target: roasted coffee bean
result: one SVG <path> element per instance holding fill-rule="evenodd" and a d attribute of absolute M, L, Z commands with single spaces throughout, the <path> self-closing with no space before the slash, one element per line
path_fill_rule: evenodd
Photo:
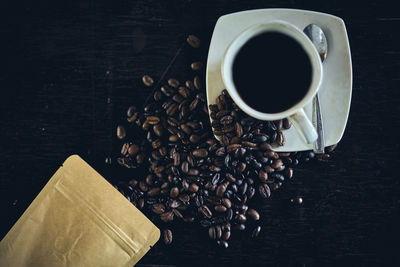
<path fill-rule="evenodd" d="M 195 110 L 199 103 L 199 98 L 198 100 L 197 98 L 193 100 L 189 105 L 189 110 L 191 111 Z"/>
<path fill-rule="evenodd" d="M 193 183 L 191 185 L 190 183 L 189 190 L 189 191 L 194 192 L 198 192 L 199 188 L 199 186 L 197 184 Z"/>
<path fill-rule="evenodd" d="M 193 135 L 190 135 L 189 140 L 190 142 L 195 144 L 199 142 L 200 142 L 201 138 L 201 137 L 195 134 L 191 134 Z"/>
<path fill-rule="evenodd" d="M 194 91 L 195 88 L 193 82 L 189 80 L 188 79 L 185 83 L 185 86 L 192 91 Z"/>
<path fill-rule="evenodd" d="M 240 185 L 239 189 L 239 193 L 242 195 L 245 195 L 246 191 L 247 193 L 248 184 L 246 183 L 242 183 L 244 184 Z"/>
<path fill-rule="evenodd" d="M 202 89 L 202 85 L 201 80 L 199 76 L 195 76 L 193 82 L 194 86 L 197 90 L 201 90 Z"/>
<path fill-rule="evenodd" d="M 231 232 L 229 231 L 224 231 L 221 239 L 225 241 L 226 241 L 230 238 Z"/>
<path fill-rule="evenodd" d="M 194 48 L 199 48 L 200 46 L 200 40 L 197 36 L 193 35 L 189 35 L 186 40 L 189 45 Z"/>
<path fill-rule="evenodd" d="M 189 184 L 186 179 L 183 179 L 182 182 L 182 188 L 186 191 L 188 191 L 189 187 Z"/>
<path fill-rule="evenodd" d="M 144 207 L 144 203 L 145 205 L 144 200 L 143 198 L 142 198 L 138 200 L 138 205 L 136 206 L 140 209 L 143 209 Z"/>
<path fill-rule="evenodd" d="M 163 129 L 162 125 L 158 124 L 153 126 L 153 130 L 156 135 L 160 137 L 163 135 Z"/>
<path fill-rule="evenodd" d="M 220 118 L 227 116 L 225 115 L 230 114 L 230 111 L 228 110 L 221 110 L 216 113 L 216 118 L 218 119 L 222 119 Z"/>
<path fill-rule="evenodd" d="M 207 157 L 208 153 L 209 152 L 205 149 L 197 149 L 192 152 L 192 153 L 194 157 L 199 158 L 203 158 Z"/>
<path fill-rule="evenodd" d="M 160 118 L 156 116 L 149 116 L 146 118 L 146 122 L 151 125 L 154 125 L 159 123 L 160 122 Z"/>
<path fill-rule="evenodd" d="M 191 66 L 190 64 L 192 70 L 197 71 L 201 69 L 202 67 L 202 63 L 200 62 L 193 62 L 192 64 L 191 62 Z"/>
<path fill-rule="evenodd" d="M 178 197 L 180 201 L 181 200 L 184 204 L 185 203 L 189 202 L 190 198 L 189 195 L 185 194 L 184 194 L 182 195 L 181 195 Z"/>
<path fill-rule="evenodd" d="M 233 210 L 230 208 L 228 208 L 226 215 L 226 219 L 229 221 L 231 221 L 233 218 Z"/>
<path fill-rule="evenodd" d="M 238 192 L 238 188 L 236 184 L 231 184 L 231 190 L 232 192 L 237 193 Z"/>
<path fill-rule="evenodd" d="M 164 204 L 160 203 L 156 203 L 152 205 L 151 209 L 154 213 L 159 214 L 161 214 L 165 212 L 165 208 Z"/>
<path fill-rule="evenodd" d="M 121 153 L 122 155 L 126 155 L 128 152 L 129 147 L 130 147 L 129 143 L 124 143 L 121 149 Z"/>
<path fill-rule="evenodd" d="M 177 142 L 179 139 L 180 138 L 176 135 L 173 135 L 169 136 L 169 140 L 168 138 L 169 142 Z"/>
<path fill-rule="evenodd" d="M 247 220 L 246 216 L 244 214 L 240 214 L 237 216 L 237 220 L 241 223 L 242 223 L 242 224 L 246 222 Z"/>
<path fill-rule="evenodd" d="M 265 172 L 262 170 L 259 171 L 259 176 L 258 176 L 260 181 L 262 182 L 266 182 L 268 180 L 268 176 L 267 172 Z"/>
<path fill-rule="evenodd" d="M 194 167 L 194 159 L 191 155 L 187 155 L 186 159 L 188 163 L 190 166 Z"/>
<path fill-rule="evenodd" d="M 282 165 L 274 170 L 278 171 L 276 172 L 283 172 L 281 171 L 285 170 L 286 166 L 284 165 Z"/>
<path fill-rule="evenodd" d="M 156 90 L 153 95 L 154 100 L 158 102 L 159 101 L 161 101 L 163 96 L 161 91 L 157 90 Z"/>
<path fill-rule="evenodd" d="M 245 147 L 248 147 L 253 148 L 257 147 L 257 144 L 247 141 L 242 141 L 242 145 Z"/>
<path fill-rule="evenodd" d="M 172 231 L 168 229 L 167 229 L 163 231 L 163 240 L 166 245 L 168 245 L 172 243 L 173 239 L 172 235 Z"/>
<path fill-rule="evenodd" d="M 242 147 L 242 145 L 240 144 L 231 144 L 226 147 L 228 148 L 226 148 L 228 153 L 230 153 Z"/>
<path fill-rule="evenodd" d="M 175 91 L 168 86 L 166 85 L 163 86 L 162 85 L 160 89 L 163 94 L 168 97 L 172 96 L 174 92 Z"/>
<path fill-rule="evenodd" d="M 124 126 L 120 125 L 118 125 L 117 128 L 117 134 L 116 132 L 118 139 L 124 139 L 126 136 L 126 131 Z"/>
<path fill-rule="evenodd" d="M 136 106 L 133 105 L 131 106 L 127 109 L 127 117 L 129 118 L 133 116 L 136 112 L 137 109 Z"/>
<path fill-rule="evenodd" d="M 186 216 L 188 217 L 184 217 L 183 220 L 184 221 L 189 223 L 194 222 L 195 218 L 190 216 Z"/>
<path fill-rule="evenodd" d="M 228 125 L 232 123 L 233 122 L 233 118 L 231 116 L 227 115 L 225 116 L 224 116 L 221 118 L 220 118 L 219 122 L 223 125 Z"/>
<path fill-rule="evenodd" d="M 275 158 L 275 152 L 271 150 L 268 150 L 263 154 L 269 158 Z"/>
<path fill-rule="evenodd" d="M 271 136 L 270 142 L 273 143 L 275 143 L 277 139 L 278 133 L 275 131 L 274 131 Z"/>
<path fill-rule="evenodd" d="M 165 212 L 160 215 L 160 219 L 164 222 L 169 222 L 173 221 L 174 215 L 175 214 L 171 211 L 167 211 L 169 212 Z"/>
<path fill-rule="evenodd" d="M 214 226 L 211 226 L 208 231 L 209 235 L 209 238 L 215 240 L 217 237 L 216 230 Z"/>
<path fill-rule="evenodd" d="M 259 147 L 260 149 L 266 151 L 266 150 L 271 151 L 272 149 L 272 147 L 269 143 L 265 142 L 263 143 L 261 143 Z"/>
<path fill-rule="evenodd" d="M 136 156 L 136 162 L 139 164 L 143 163 L 145 156 L 143 153 L 138 153 Z"/>
<path fill-rule="evenodd" d="M 205 205 L 204 205 L 200 207 L 199 210 L 203 216 L 207 218 L 211 218 L 212 217 L 212 213 L 209 208 Z"/>
<path fill-rule="evenodd" d="M 277 136 L 276 141 L 279 146 L 283 146 L 285 143 L 285 141 L 283 133 L 280 131 L 279 131 Z"/>
<path fill-rule="evenodd" d="M 131 123 L 137 120 L 139 115 L 139 112 L 135 112 L 131 117 L 127 117 L 127 121 Z"/>
<path fill-rule="evenodd" d="M 283 158 L 281 157 L 289 157 L 290 156 L 290 152 L 280 152 L 278 153 L 279 157 Z"/>
<path fill-rule="evenodd" d="M 189 90 L 185 87 L 184 86 L 180 86 L 178 90 L 179 93 L 182 97 L 187 98 L 188 98 L 190 94 Z M 182 107 L 178 108 L 181 109 L 181 108 Z"/>
<path fill-rule="evenodd" d="M 147 185 L 153 185 L 153 175 L 152 174 L 148 174 L 145 179 Z"/>
<path fill-rule="evenodd" d="M 159 173 L 163 172 L 165 168 L 166 167 L 161 165 L 159 166 L 158 166 L 154 168 L 154 172 Z"/>
<path fill-rule="evenodd" d="M 276 170 L 270 166 L 265 166 L 264 169 L 266 173 L 272 173 Z"/>
<path fill-rule="evenodd" d="M 319 161 L 324 161 L 322 162 L 327 161 L 329 161 L 327 160 L 331 157 L 329 156 L 331 155 L 327 154 L 323 153 L 325 154 L 320 154 L 316 155 L 316 159 Z"/>
<path fill-rule="evenodd" d="M 175 200 L 171 200 L 169 203 L 169 207 L 171 208 L 175 208 L 174 209 L 179 207 L 181 204 L 179 201 Z"/>
<path fill-rule="evenodd" d="M 241 125 L 239 124 L 241 123 L 236 122 L 235 125 L 235 132 L 237 137 L 241 137 L 243 134 L 243 129 Z"/>
<path fill-rule="evenodd" d="M 257 135 L 254 137 L 254 141 L 258 143 L 263 143 L 267 141 L 267 137 L 264 135 Z"/>
<path fill-rule="evenodd" d="M 220 156 L 218 157 L 223 156 L 225 155 L 225 147 L 222 147 L 218 148 L 215 152 L 216 156 Z"/>
<path fill-rule="evenodd" d="M 142 78 L 142 81 L 144 85 L 150 87 L 154 84 L 154 80 L 148 75 L 144 75 Z"/>
<path fill-rule="evenodd" d="M 226 177 L 227 180 L 233 183 L 236 182 L 236 178 L 231 174 L 230 173 L 226 173 L 225 177 Z"/>
<path fill-rule="evenodd" d="M 173 116 L 176 112 L 178 108 L 178 105 L 174 103 L 170 105 L 167 110 L 166 113 L 169 116 Z"/>
<path fill-rule="evenodd" d="M 221 239 L 222 235 L 222 229 L 220 225 L 216 225 L 215 227 L 216 233 L 216 237 L 217 239 Z"/>
<path fill-rule="evenodd" d="M 236 229 L 240 231 L 244 231 L 246 228 L 245 224 L 238 224 L 235 226 L 235 230 Z"/>
<path fill-rule="evenodd" d="M 160 188 L 156 187 L 157 188 L 153 188 L 149 190 L 148 189 L 147 195 L 150 196 L 155 196 L 159 194 L 161 190 Z"/>
<path fill-rule="evenodd" d="M 272 167 L 275 169 L 279 168 L 280 167 L 284 164 L 283 163 L 281 159 L 276 159 L 271 166 Z"/>
<path fill-rule="evenodd" d="M 171 198 L 175 198 L 179 195 L 179 191 L 178 187 L 172 187 L 170 191 L 170 196 Z"/>
<path fill-rule="evenodd" d="M 261 230 L 261 226 L 257 226 L 253 229 L 252 233 L 252 237 L 254 238 L 258 237 L 259 234 Z"/>
<path fill-rule="evenodd" d="M 255 194 L 255 188 L 253 187 L 249 187 L 248 191 L 247 192 L 248 199 L 251 199 Z"/>
<path fill-rule="evenodd" d="M 139 183 L 139 187 L 141 191 L 146 192 L 148 190 L 148 186 L 147 185 L 144 181 L 140 181 Z"/>
<path fill-rule="evenodd" d="M 275 125 L 277 129 L 278 130 L 282 130 L 283 128 L 283 120 L 277 120 L 273 122 Z"/>
<path fill-rule="evenodd" d="M 175 152 L 173 156 L 174 161 L 173 164 L 175 166 L 179 166 L 180 164 L 180 154 L 177 152 Z"/>
<path fill-rule="evenodd" d="M 188 172 L 189 175 L 195 176 L 199 175 L 199 170 L 192 168 L 190 168 Z"/>
<path fill-rule="evenodd" d="M 259 214 L 256 210 L 252 209 L 248 209 L 250 210 L 247 210 L 247 214 L 255 221 L 258 221 L 260 219 L 260 215 Z"/>
<path fill-rule="evenodd" d="M 223 231 L 227 231 L 230 232 L 231 230 L 231 224 L 228 222 L 226 222 L 221 225 Z"/>
<path fill-rule="evenodd" d="M 227 208 L 225 206 L 221 205 L 218 205 L 214 207 L 215 211 L 220 212 L 226 212 Z"/>
<path fill-rule="evenodd" d="M 190 127 L 185 124 L 181 124 L 180 127 L 185 134 L 190 135 L 192 131 Z"/>
<path fill-rule="evenodd" d="M 183 219 L 183 216 L 181 212 L 177 209 L 174 209 L 172 210 L 174 214 L 177 218 Z"/>
<path fill-rule="evenodd" d="M 280 182 L 284 181 L 285 178 L 282 174 L 275 172 L 271 174 L 270 173 L 270 178 L 276 181 L 282 181 Z"/>
<path fill-rule="evenodd" d="M 291 127 L 291 123 L 289 119 L 286 118 L 282 120 L 283 124 L 283 129 L 289 129 Z"/>
<path fill-rule="evenodd" d="M 219 240 L 218 242 L 217 240 L 217 243 L 220 247 L 225 248 L 225 249 L 229 247 L 229 246 L 228 242 L 227 242 L 223 240 Z"/>
<path fill-rule="evenodd" d="M 286 168 L 285 173 L 286 178 L 291 179 L 292 179 L 293 175 L 293 169 L 291 168 Z"/>
<path fill-rule="evenodd" d="M 179 81 L 173 78 L 169 78 L 171 79 L 168 79 L 168 85 L 174 88 L 178 88 L 180 83 L 179 82 Z"/>
<path fill-rule="evenodd" d="M 175 94 L 172 98 L 175 102 L 180 103 L 185 99 L 179 94 Z M 179 110 L 179 105 L 178 108 Z"/>
<path fill-rule="evenodd" d="M 298 196 L 291 199 L 291 201 L 292 203 L 299 204 L 299 205 L 302 204 L 303 200 L 303 198 Z"/>
<path fill-rule="evenodd" d="M 219 110 L 226 110 L 228 106 L 225 98 L 223 95 L 219 95 L 216 100 L 216 104 L 217 104 Z"/>
<path fill-rule="evenodd" d="M 231 208 L 231 204 L 232 205 L 230 200 L 227 198 L 223 198 L 222 201 L 223 205 L 227 208 L 229 208 L 227 209 Z"/>
<path fill-rule="evenodd" d="M 216 194 L 217 196 L 222 197 L 227 189 L 227 186 L 225 184 L 221 184 L 217 187 L 216 192 Z"/>
<path fill-rule="evenodd" d="M 155 140 L 152 142 L 152 145 L 153 149 L 156 149 L 160 147 L 161 145 L 161 140 L 159 139 Z"/>
<path fill-rule="evenodd" d="M 211 226 L 212 225 L 211 221 L 207 220 L 208 219 L 204 219 L 200 221 L 200 225 L 205 228 Z"/>
<path fill-rule="evenodd" d="M 260 185 L 259 186 L 259 193 L 262 198 L 269 198 L 271 194 L 270 188 L 269 188 L 268 184 L 264 183 Z"/>

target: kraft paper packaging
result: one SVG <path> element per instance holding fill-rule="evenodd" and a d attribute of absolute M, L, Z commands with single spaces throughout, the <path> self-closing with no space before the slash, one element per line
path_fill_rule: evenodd
<path fill-rule="evenodd" d="M 78 156 L 74 155 L 66 160 L 13 227 L 0 243 L 0 266 L 28 266 L 32 267 L 79 266 L 125 266 L 130 267 L 136 264 L 141 258 L 158 240 L 161 232 L 134 206 L 100 175 Z"/>

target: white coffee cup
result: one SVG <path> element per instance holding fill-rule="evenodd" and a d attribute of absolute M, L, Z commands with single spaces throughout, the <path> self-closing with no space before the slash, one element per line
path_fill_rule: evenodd
<path fill-rule="evenodd" d="M 222 61 L 221 70 L 222 75 L 225 86 L 233 100 L 244 112 L 256 119 L 270 121 L 288 118 L 296 128 L 298 132 L 302 135 L 307 143 L 313 143 L 317 138 L 317 133 L 311 122 L 305 113 L 304 108 L 314 97 L 319 89 L 322 81 L 322 63 L 316 49 L 313 44 L 303 32 L 295 26 L 287 22 L 277 20 L 268 23 L 255 25 L 245 30 L 236 38 L 232 42 L 227 49 Z M 254 37 L 265 32 L 277 32 L 287 35 L 297 41 L 302 47 L 310 59 L 312 70 L 312 79 L 308 90 L 300 101 L 284 111 L 276 113 L 264 113 L 256 110 L 246 104 L 240 96 L 234 84 L 232 68 L 234 61 L 236 55 L 244 44 Z"/>

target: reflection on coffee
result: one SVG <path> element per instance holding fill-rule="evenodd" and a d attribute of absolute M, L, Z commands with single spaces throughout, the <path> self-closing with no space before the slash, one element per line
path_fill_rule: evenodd
<path fill-rule="evenodd" d="M 234 60 L 233 67 L 233 80 L 239 94 L 246 104 L 258 111 L 265 113 L 276 113 L 284 111 L 288 109 L 297 103 L 305 96 L 309 89 L 312 78 L 312 69 L 311 62 L 307 54 L 300 44 L 291 37 L 281 33 L 275 32 L 267 32 L 256 36 L 249 40 L 239 51 Z"/>

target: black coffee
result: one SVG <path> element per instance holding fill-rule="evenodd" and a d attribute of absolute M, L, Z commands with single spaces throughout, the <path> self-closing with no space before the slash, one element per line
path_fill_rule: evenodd
<path fill-rule="evenodd" d="M 277 113 L 286 110 L 298 102 L 304 97 L 308 90 L 312 79 L 312 68 L 310 60 L 307 54 L 298 42 L 292 38 L 284 34 L 276 32 L 267 32 L 254 37 L 247 42 L 239 51 L 234 60 L 233 67 L 233 80 L 240 96 L 247 104 L 256 110 L 266 113 Z"/>

